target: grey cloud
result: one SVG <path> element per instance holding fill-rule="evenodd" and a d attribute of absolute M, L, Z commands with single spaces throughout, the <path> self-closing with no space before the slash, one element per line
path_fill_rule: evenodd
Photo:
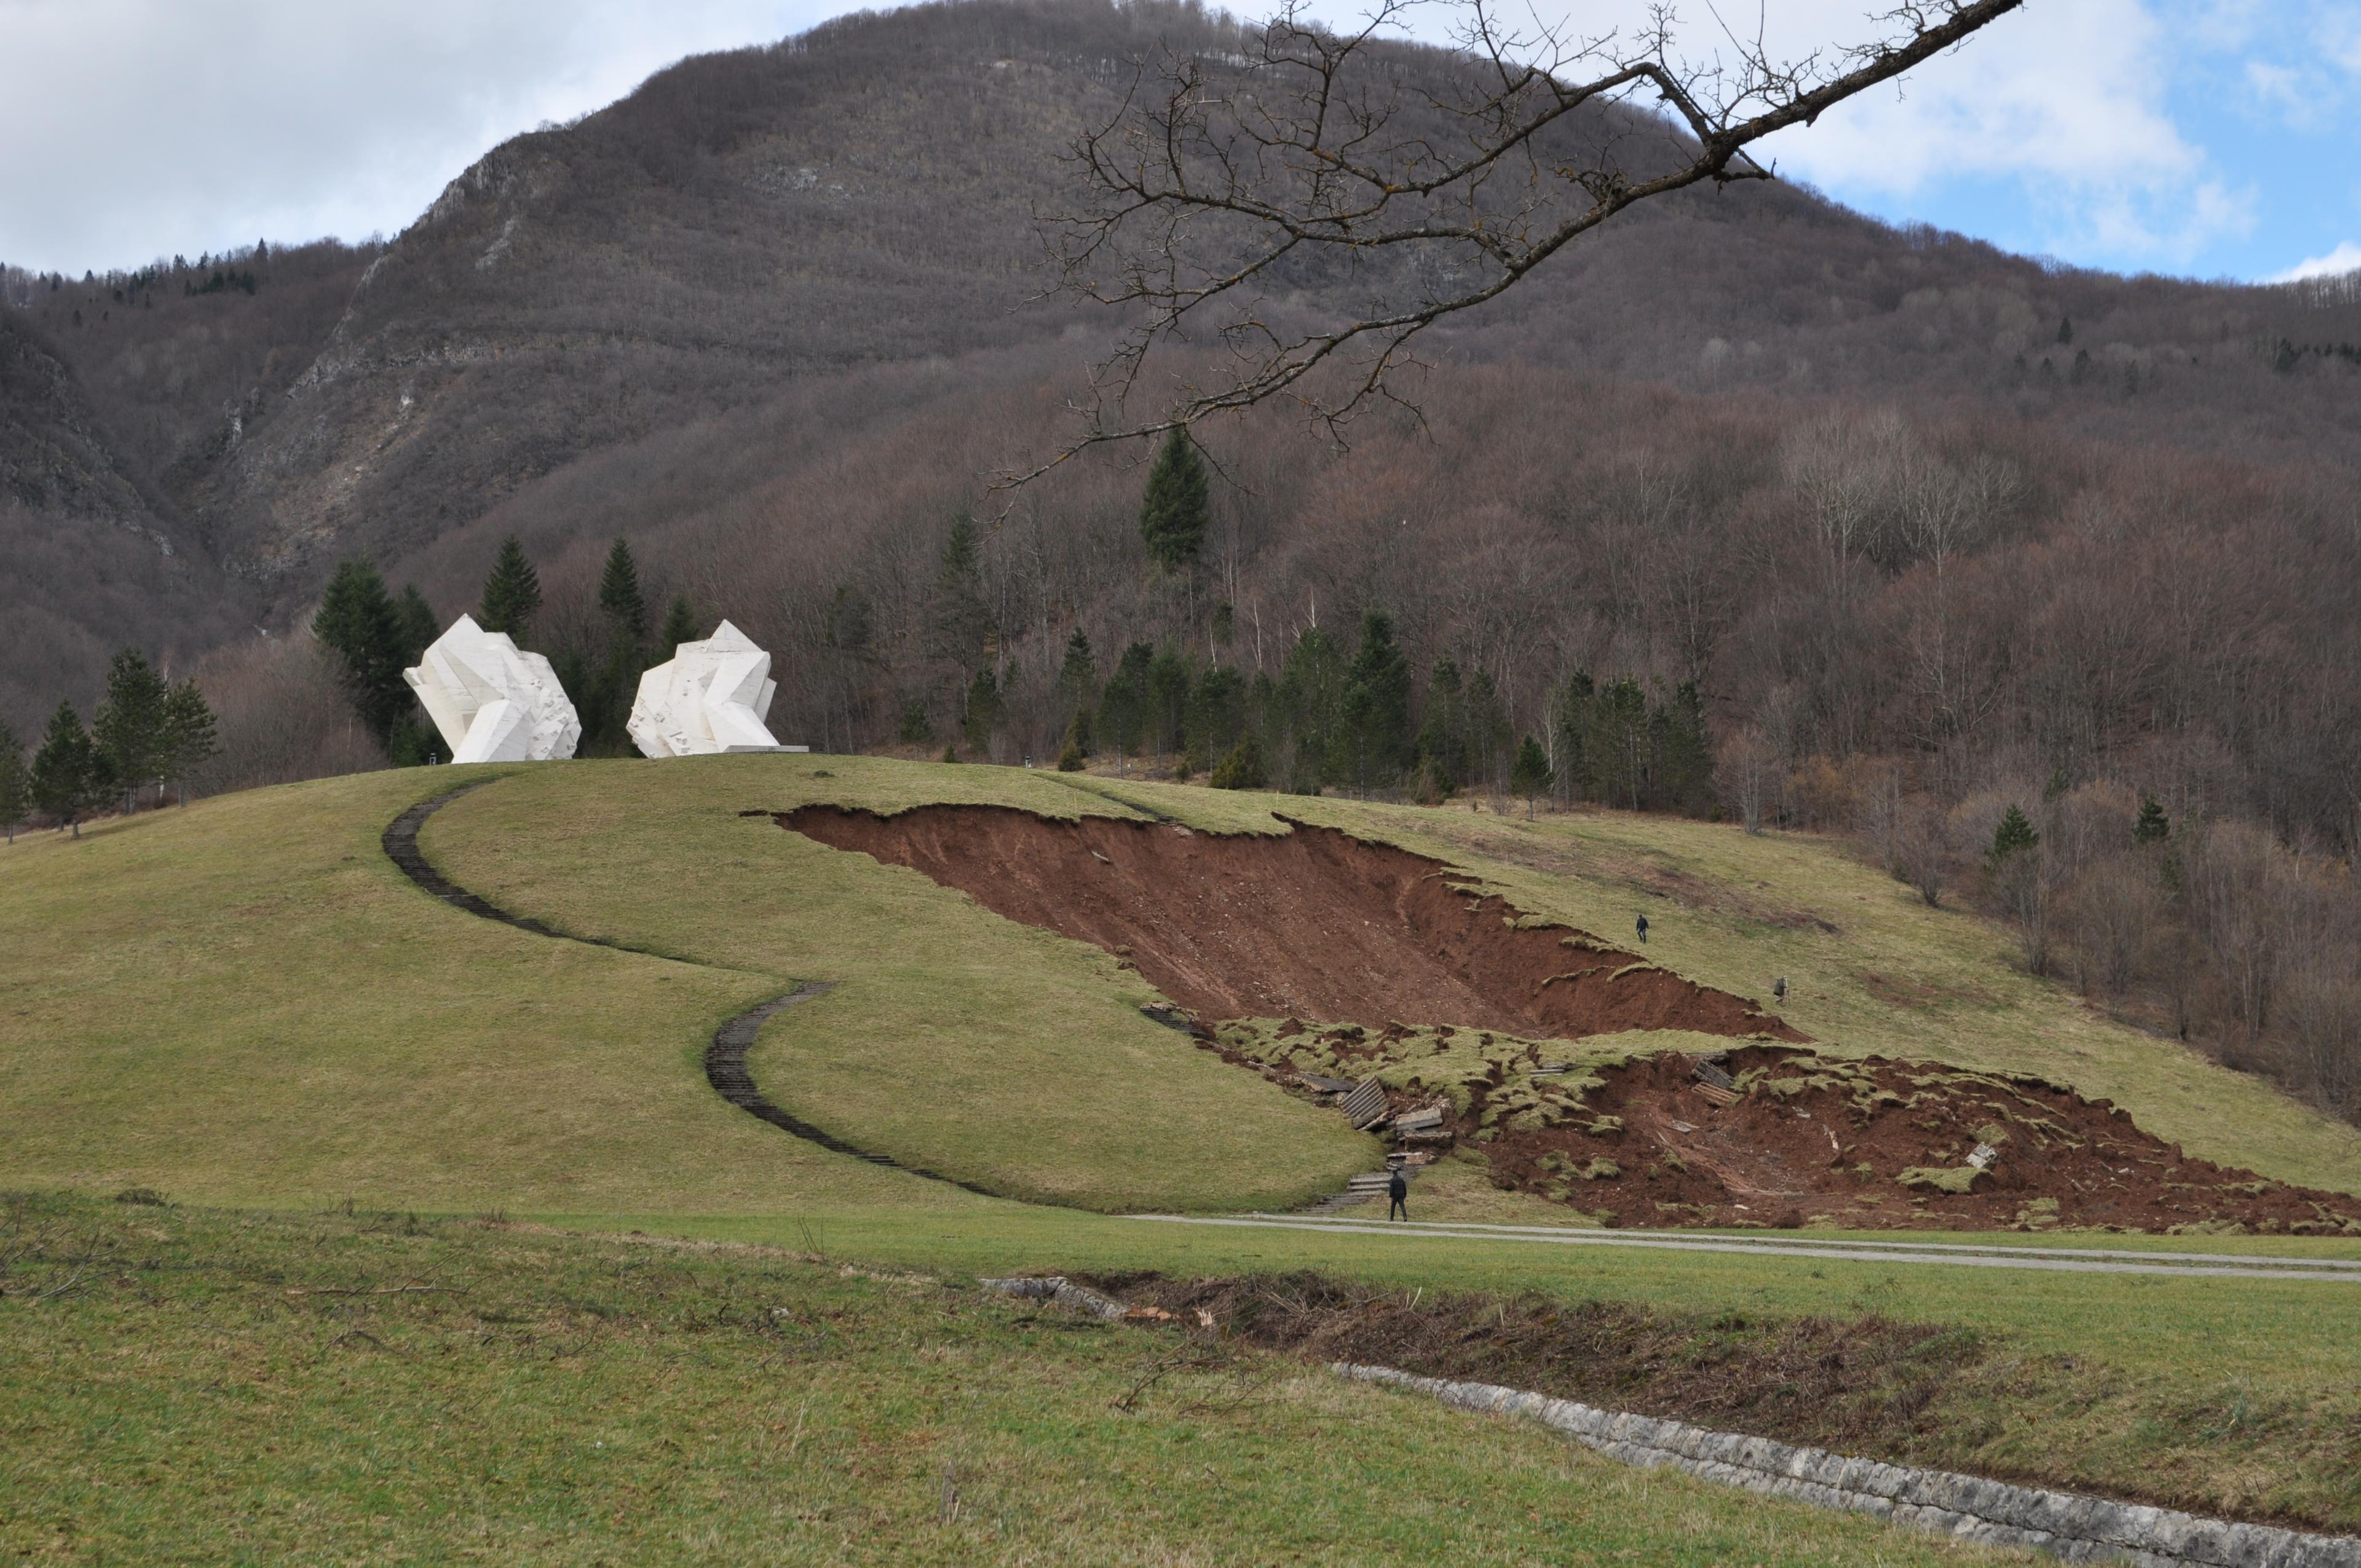
<path fill-rule="evenodd" d="M 253 243 L 398 232 L 445 182 L 497 141 L 549 119 L 566 119 L 614 100 L 654 70 L 687 53 L 778 38 L 845 8 L 840 0 L 677 0 L 660 6 L 610 0 L 0 0 L 0 263 L 74 273 Z"/>

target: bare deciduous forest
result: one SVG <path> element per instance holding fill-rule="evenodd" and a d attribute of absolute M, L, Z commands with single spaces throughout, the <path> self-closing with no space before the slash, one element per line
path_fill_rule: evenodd
<path fill-rule="evenodd" d="M 1209 765 L 1208 746 L 1257 728 L 1274 782 L 1438 793 L 1412 755 L 1374 778 L 1303 766 L 1311 706 L 1382 609 L 1410 666 L 1417 727 L 1456 726 L 1452 785 L 1505 805 L 1516 740 L 1533 736 L 1552 762 L 1550 794 L 1848 834 L 1933 901 L 1973 900 L 2012 920 L 2026 965 L 2361 1113 L 2361 919 L 2348 865 L 2361 835 L 2361 290 L 2353 280 L 2267 289 L 2075 271 L 1931 230 L 1894 230 L 1778 183 L 1686 192 L 1626 215 L 1426 345 L 1433 364 L 1401 386 L 1417 409 L 1363 419 L 1341 451 L 1270 409 L 1205 427 L 1213 521 L 1192 570 L 1153 567 L 1137 527 L 1148 451 L 1093 452 L 1013 495 L 989 483 L 1071 438 L 1068 405 L 1119 323 L 1050 300 L 1037 214 L 1067 193 L 1061 151 L 1116 102 L 1134 60 L 1158 49 L 1231 51 L 1235 28 L 1180 6 L 999 0 L 848 18 L 774 48 L 685 60 L 605 112 L 495 148 L 390 245 L 272 247 L 81 279 L 0 278 L 0 547 L 8 554 L 0 713 L 23 736 L 63 696 L 86 704 L 122 642 L 200 671 L 223 720 L 216 788 L 378 764 L 304 628 L 329 570 L 362 553 L 448 618 L 471 606 L 500 540 L 519 536 L 548 591 L 530 643 L 595 666 L 610 634 L 596 596 L 611 541 L 628 539 L 657 606 L 686 596 L 704 627 L 725 614 L 778 655 L 776 730 L 829 750 L 896 743 L 1047 762 L 1135 644 L 1169 670 L 1132 766 Z M 1690 687 L 1711 742 L 1710 776 L 1673 775 L 1657 715 L 1675 727 Z M 1306 274 L 1278 307 L 1312 315 L 1348 305 L 1358 280 Z M 1631 691 L 1630 756 L 1603 762 L 1598 717 Z M 2008 806 L 2026 812 L 2038 841 L 1993 854 Z M 946 554 L 959 520 L 976 521 L 972 566 Z M 1076 634 L 1092 650 L 1091 691 L 1076 690 Z"/>

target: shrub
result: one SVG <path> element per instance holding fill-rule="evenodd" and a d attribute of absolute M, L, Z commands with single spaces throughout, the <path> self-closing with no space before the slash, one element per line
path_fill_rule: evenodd
<path fill-rule="evenodd" d="M 1268 781 L 1265 765 L 1256 738 L 1250 732 L 1242 736 L 1213 769 L 1210 781 L 1212 787 L 1228 790 L 1265 788 Z"/>

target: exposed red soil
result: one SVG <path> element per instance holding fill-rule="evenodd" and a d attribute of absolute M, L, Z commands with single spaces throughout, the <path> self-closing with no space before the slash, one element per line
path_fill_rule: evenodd
<path fill-rule="evenodd" d="M 1672 1053 L 1600 1070 L 1578 1117 L 1547 1125 L 1483 1124 L 1487 1091 L 1444 1129 L 1488 1158 L 1494 1179 L 1629 1226 L 1839 1223 L 1850 1228 L 2239 1227 L 2271 1234 L 2361 1231 L 2361 1198 L 2286 1186 L 2195 1158 L 2136 1128 L 2120 1110 L 2037 1080 L 1884 1060 L 1824 1061 L 1776 1043 L 1807 1039 L 1747 999 L 1697 985 L 1576 929 L 1533 923 L 1444 862 L 1307 824 L 1278 836 L 1225 836 L 1104 817 L 1060 821 L 1006 807 L 934 806 L 887 817 L 824 806 L 774 815 L 779 825 L 834 847 L 918 871 L 1004 916 L 1101 946 L 1203 1020 L 1290 1017 L 1366 1024 L 1448 1025 L 1541 1040 L 1639 1029 L 1684 1029 L 1744 1040 L 1723 1058 L 1746 1092 L 1735 1105 L 1717 1107 L 1697 1091 L 1691 1058 Z M 2006 1131 L 1989 1172 L 1965 1176 L 1966 1157 L 1996 1127 Z M 1374 1060 L 1402 1030 L 1344 1030 Z M 1899 1179 L 1907 1172 L 1948 1171 L 1970 1189 L 1956 1192 Z M 1292 1076 L 1215 1046 L 1233 1060 L 1291 1083 Z M 1396 1108 L 1433 1102 L 1413 1083 Z"/>
<path fill-rule="evenodd" d="M 1740 1047 L 1725 1062 L 1748 1091 L 1736 1104 L 1719 1108 L 1698 1092 L 1689 1058 L 1674 1052 L 1598 1072 L 1605 1083 L 1584 1096 L 1587 1107 L 1622 1122 L 1621 1129 L 1596 1135 L 1580 1118 L 1537 1130 L 1505 1130 L 1482 1148 L 1500 1186 L 1550 1194 L 1624 1226 L 1800 1224 L 1823 1216 L 1850 1228 L 2043 1228 L 2052 1224 L 2163 1232 L 2180 1225 L 2235 1224 L 2258 1233 L 2323 1234 L 2361 1229 L 2361 1197 L 2283 1185 L 2194 1157 L 2136 1127 L 2122 1110 L 2034 1079 L 1873 1058 L 1839 1063 L 1849 1078 L 1831 1083 L 1823 1061 L 1775 1047 Z M 1960 1194 L 1899 1182 L 1905 1170 L 1964 1169 L 1966 1157 L 1999 1128 L 1993 1166 Z M 1619 1174 L 1583 1179 L 1604 1160 Z"/>
<path fill-rule="evenodd" d="M 1530 923 L 1503 899 L 1467 889 L 1467 875 L 1430 858 L 1304 824 L 1281 836 L 1221 835 L 1103 817 L 1061 821 L 1004 806 L 929 806 L 889 817 L 822 806 L 776 815 L 780 825 L 832 846 L 917 870 L 1005 917 L 1095 944 L 1126 960 L 1168 996 L 1205 1020 L 1290 1015 L 1327 1020 L 1443 1023 L 1559 1039 L 1632 1029 L 1673 1029 L 1802 1042 L 1805 1037 L 1744 998 L 1695 984 L 1570 927 Z"/>

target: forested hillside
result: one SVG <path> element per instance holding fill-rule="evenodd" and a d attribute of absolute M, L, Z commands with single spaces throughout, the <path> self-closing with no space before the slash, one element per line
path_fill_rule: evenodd
<path fill-rule="evenodd" d="M 1887 757 L 1944 800 L 2005 775 L 2048 784 L 2129 778 L 2180 811 L 2256 813 L 2290 839 L 2345 845 L 2361 811 L 2361 652 L 2352 627 L 2361 414 L 2361 293 L 2345 282 L 2267 290 L 2074 272 L 1930 231 L 1894 232 L 1793 187 L 1746 184 L 1640 208 L 1430 347 L 1414 418 L 1373 418 L 1336 452 L 1273 412 L 1205 429 L 1215 525 L 1191 571 L 1153 570 L 1135 525 L 1146 453 L 1100 455 L 1010 497 L 989 477 L 1054 448 L 1109 322 L 1048 297 L 1038 217 L 1076 201 L 1070 138 L 1112 111 L 1135 60 L 1166 48 L 1229 59 L 1235 28 L 1180 6 L 998 1 L 850 17 L 774 47 L 684 60 L 604 112 L 494 148 L 385 247 L 274 247 L 77 280 L 7 275 L 11 352 L 12 433 L 66 432 L 12 462 L 10 537 L 62 652 L 12 658 L 7 715 L 21 731 L 61 695 L 85 700 L 114 642 L 178 652 L 249 637 L 215 672 L 231 735 L 253 714 L 246 781 L 366 756 L 342 716 L 303 726 L 332 680 L 301 635 L 329 569 L 364 553 L 448 616 L 469 605 L 500 538 L 520 535 L 550 589 L 533 639 L 590 669 L 609 652 L 595 583 L 613 539 L 631 542 L 657 607 L 681 594 L 781 650 L 784 727 L 837 748 L 961 731 L 979 670 L 1000 694 L 980 737 L 997 755 L 1053 752 L 1072 718 L 1061 679 L 1078 630 L 1107 675 L 1130 643 L 1274 679 L 1314 624 L 1349 658 L 1364 610 L 1390 615 L 1420 706 L 1438 660 L 1486 683 L 1501 732 L 1551 740 L 1568 681 L 1631 682 L 1661 709 L 1686 685 L 1717 744 L 1778 781 L 1773 815 L 1810 816 L 1784 783 L 1811 758 Z M 1367 281 L 1306 275 L 1284 309 L 1328 310 Z M 972 555 L 945 547 L 972 515 Z"/>

